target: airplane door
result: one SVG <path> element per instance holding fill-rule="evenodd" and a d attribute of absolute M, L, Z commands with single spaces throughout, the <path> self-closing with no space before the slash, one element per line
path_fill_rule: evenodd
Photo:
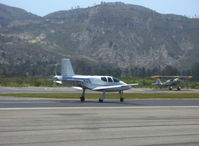
<path fill-rule="evenodd" d="M 111 85 L 113 84 L 113 79 L 110 77 L 108 77 L 108 84 Z"/>

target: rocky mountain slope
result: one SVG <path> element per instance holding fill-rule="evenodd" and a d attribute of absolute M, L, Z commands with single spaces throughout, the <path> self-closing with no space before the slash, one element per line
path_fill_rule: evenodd
<path fill-rule="evenodd" d="M 98 62 L 103 62 L 117 66 L 121 68 L 127 68 L 142 67 L 150 69 L 155 68 L 163 68 L 167 65 L 173 66 L 179 69 L 189 69 L 195 62 L 199 61 L 199 19 L 192 19 L 181 16 L 173 15 L 164 15 L 143 7 L 135 5 L 129 5 L 121 3 L 103 3 L 100 5 L 83 9 L 77 9 L 66 11 L 61 11 L 49 14 L 44 17 L 40 17 L 20 9 L 2 5 L 0 5 L 0 67 L 11 66 L 22 66 L 27 63 L 33 66 L 44 64 L 47 66 L 56 63 L 62 57 L 66 57 L 77 58 L 73 60 L 80 60 L 82 59 L 97 65 Z M 75 67 L 80 62 L 76 61 Z"/>

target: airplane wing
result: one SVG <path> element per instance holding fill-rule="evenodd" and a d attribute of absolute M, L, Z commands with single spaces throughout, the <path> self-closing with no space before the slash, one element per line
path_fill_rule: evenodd
<path fill-rule="evenodd" d="M 95 88 L 91 89 L 94 91 L 106 90 L 107 88 L 107 90 L 120 88 L 123 87 L 133 86 L 137 86 L 138 84 L 137 82 L 136 84 L 132 84 L 120 85 L 104 86 L 99 86 Z"/>
<path fill-rule="evenodd" d="M 169 78 L 173 79 L 176 78 L 187 79 L 191 79 L 193 77 L 191 76 L 164 76 L 154 75 L 156 76 L 151 76 L 151 78 Z"/>
<path fill-rule="evenodd" d="M 135 84 L 127 84 L 127 86 L 138 86 L 140 84 L 137 83 L 133 83 Z"/>

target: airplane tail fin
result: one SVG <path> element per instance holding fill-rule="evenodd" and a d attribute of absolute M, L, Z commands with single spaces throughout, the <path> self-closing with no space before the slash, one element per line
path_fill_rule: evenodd
<path fill-rule="evenodd" d="M 62 76 L 71 76 L 75 75 L 72 67 L 70 59 L 63 58 L 61 64 L 61 72 Z"/>
<path fill-rule="evenodd" d="M 156 84 L 161 85 L 162 83 L 160 79 L 156 79 Z"/>
<path fill-rule="evenodd" d="M 156 82 L 151 85 L 162 85 L 162 83 L 160 79 L 156 79 Z"/>

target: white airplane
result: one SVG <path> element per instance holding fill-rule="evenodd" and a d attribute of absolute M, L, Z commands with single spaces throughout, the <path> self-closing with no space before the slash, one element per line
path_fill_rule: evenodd
<path fill-rule="evenodd" d="M 103 102 L 103 100 L 107 97 L 105 96 L 106 92 L 119 92 L 120 96 L 120 102 L 124 102 L 124 98 L 122 96 L 124 90 L 127 90 L 133 87 L 134 86 L 138 85 L 137 83 L 135 84 L 127 84 L 111 76 L 99 76 L 93 75 L 95 76 L 87 75 L 76 75 L 73 70 L 70 60 L 71 59 L 62 59 L 61 66 L 61 75 L 55 75 L 54 78 L 54 82 L 60 84 L 62 84 L 66 86 L 74 86 L 82 89 L 82 94 L 80 98 L 80 101 L 83 102 L 85 101 L 85 90 L 88 89 L 94 91 L 100 91 L 102 92 L 102 96 L 99 98 L 99 102 Z"/>
<path fill-rule="evenodd" d="M 152 83 L 152 85 L 162 87 L 168 87 L 170 91 L 171 90 L 173 89 L 173 86 L 177 86 L 177 90 L 181 90 L 181 88 L 180 83 L 181 79 L 190 79 L 193 77 L 191 76 L 151 76 L 151 78 L 156 78 L 156 82 L 154 83 Z M 161 82 L 160 78 L 167 78 L 169 79 L 165 82 Z"/>

